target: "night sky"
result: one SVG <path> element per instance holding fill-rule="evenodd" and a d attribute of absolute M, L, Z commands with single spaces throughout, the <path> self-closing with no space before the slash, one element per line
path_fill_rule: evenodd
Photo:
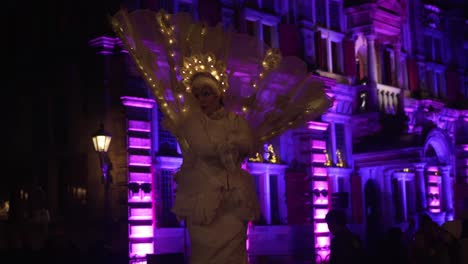
<path fill-rule="evenodd" d="M 5 174 L 15 176 L 3 177 L 7 184 L 0 184 L 0 194 L 5 188 L 9 188 L 17 179 L 28 178 L 35 174 L 47 173 L 47 160 L 51 152 L 49 148 L 50 136 L 48 123 L 50 115 L 50 98 L 63 91 L 65 74 L 64 69 L 71 65 L 78 67 L 79 71 L 84 71 L 90 64 L 89 50 L 87 42 L 95 36 L 112 34 L 107 20 L 107 16 L 117 11 L 121 1 L 112 0 L 96 1 L 87 0 L 81 1 L 54 1 L 36 1 L 32 3 L 15 1 L 7 2 L 7 36 L 12 36 L 4 40 L 7 44 L 3 57 L 10 57 L 9 52 L 13 50 L 13 68 L 7 63 L 3 64 L 11 74 L 6 74 L 8 82 L 4 82 L 3 91 L 4 123 L 5 141 L 4 145 L 7 149 Z M 6 41 L 11 39 L 15 41 Z"/>

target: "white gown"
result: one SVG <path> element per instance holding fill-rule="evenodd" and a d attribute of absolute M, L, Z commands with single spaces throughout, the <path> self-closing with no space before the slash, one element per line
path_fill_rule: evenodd
<path fill-rule="evenodd" d="M 175 203 L 173 209 L 178 218 L 186 220 L 190 238 L 191 255 L 190 264 L 218 264 L 225 263 L 240 264 L 247 263 L 246 248 L 246 234 L 248 221 L 257 219 L 259 215 L 259 208 L 252 176 L 247 172 L 241 169 L 241 162 L 249 154 L 253 147 L 251 133 L 248 123 L 241 117 L 221 109 L 210 118 L 199 111 L 195 111 L 186 117 L 177 130 L 177 137 L 185 139 L 187 144 L 181 144 L 184 158 L 183 165 L 175 177 L 177 188 Z"/>

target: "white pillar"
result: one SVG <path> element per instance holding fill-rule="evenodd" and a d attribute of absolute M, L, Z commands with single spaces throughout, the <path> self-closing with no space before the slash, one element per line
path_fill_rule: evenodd
<path fill-rule="evenodd" d="M 368 35 L 366 36 L 367 42 L 367 63 L 368 73 L 369 85 L 370 91 L 369 91 L 371 103 L 371 108 L 376 110 L 377 109 L 379 104 L 377 92 L 377 72 L 375 42 L 375 35 Z"/>
<path fill-rule="evenodd" d="M 263 41 L 261 41 L 259 42 L 260 46 L 260 51 L 262 55 L 264 53 L 264 49 L 263 32 L 263 25 L 261 21 L 259 20 L 257 20 L 253 23 L 255 23 L 255 33 L 258 39 Z"/>
<path fill-rule="evenodd" d="M 383 206 L 385 206 L 381 208 L 386 208 L 388 209 L 382 211 L 382 214 L 384 222 L 386 226 L 392 226 L 395 221 L 395 208 L 393 198 L 392 177 L 391 173 L 387 173 L 383 175 L 384 177 L 384 189 Z"/>
<path fill-rule="evenodd" d="M 333 55 L 332 51 L 332 47 L 331 42 L 329 34 L 327 40 L 326 38 L 327 48 L 327 56 L 328 70 L 331 74 L 333 71 L 333 64 L 332 55 Z"/>
<path fill-rule="evenodd" d="M 353 155 L 352 150 L 353 150 L 352 133 L 352 128 L 349 122 L 345 122 L 347 123 L 344 123 L 345 133 L 345 139 L 346 151 L 345 155 L 347 167 L 352 167 L 354 163 L 353 158 L 352 160 Z"/>
<path fill-rule="evenodd" d="M 330 124 L 330 133 L 331 143 L 332 153 L 330 153 L 330 156 L 332 160 L 333 164 L 335 164 L 337 163 L 337 159 L 336 150 L 337 152 L 336 143 L 336 136 L 335 123 L 333 122 L 331 123 Z"/>
<path fill-rule="evenodd" d="M 271 33 L 271 44 L 272 48 L 279 48 L 279 39 L 278 26 L 276 25 L 274 25 L 270 27 Z"/>
<path fill-rule="evenodd" d="M 418 212 L 425 211 L 427 210 L 427 203 L 426 190 L 425 173 L 425 169 L 426 163 L 415 163 L 414 166 L 416 171 L 415 176 L 415 182 L 416 186 L 415 190 L 417 194 L 417 205 L 416 207 Z"/>
<path fill-rule="evenodd" d="M 368 35 L 366 36 L 367 42 L 367 53 L 368 63 L 367 61 L 368 67 L 368 74 L 369 82 L 376 83 L 377 83 L 377 67 L 376 63 L 377 63 L 376 59 L 375 40 L 375 35 Z"/>
<path fill-rule="evenodd" d="M 406 222 L 408 218 L 407 207 L 407 200 L 406 181 L 406 177 L 405 173 L 402 173 L 398 172 L 400 173 L 395 173 L 394 176 L 398 181 L 398 187 L 401 193 L 400 197 L 401 199 L 401 204 L 403 216 L 403 222 Z"/>
<path fill-rule="evenodd" d="M 267 173 L 263 174 L 263 191 L 264 211 L 264 215 L 266 223 L 266 224 L 270 225 L 271 223 L 271 204 L 270 185 L 270 177 L 269 172 L 265 172 Z"/>
<path fill-rule="evenodd" d="M 401 43 L 402 42 L 398 41 L 394 44 L 395 59 L 394 64 L 395 62 L 395 70 L 394 74 L 396 83 L 395 83 L 397 87 L 402 88 L 402 84 L 403 84 L 401 71 L 403 67 L 400 63 L 401 63 Z"/>
<path fill-rule="evenodd" d="M 453 220 L 454 213 L 453 206 L 453 188 L 452 179 L 450 175 L 451 167 L 450 165 L 446 165 L 448 166 L 444 166 L 440 167 L 441 172 L 442 176 L 442 188 L 440 197 L 442 198 L 442 208 L 446 213 L 446 219 L 444 220 L 448 221 Z"/>
<path fill-rule="evenodd" d="M 287 211 L 286 190 L 286 184 L 284 170 L 282 173 L 278 173 L 278 199 L 279 199 L 278 203 L 280 219 L 281 223 L 283 224 L 287 223 Z"/>

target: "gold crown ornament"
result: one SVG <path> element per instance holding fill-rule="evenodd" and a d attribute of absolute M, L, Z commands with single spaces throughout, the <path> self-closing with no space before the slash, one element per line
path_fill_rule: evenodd
<path fill-rule="evenodd" d="M 192 87 L 194 82 L 197 77 L 201 75 L 210 76 L 212 80 L 216 80 L 217 84 L 209 86 L 214 87 L 217 94 L 224 94 L 229 87 L 227 70 L 224 62 L 216 59 L 215 55 L 209 53 L 205 54 L 195 55 L 188 57 L 184 57 L 182 66 L 179 71 L 182 81 L 181 81 L 185 88 L 187 92 L 191 92 Z M 211 82 L 208 78 L 206 81 Z"/>

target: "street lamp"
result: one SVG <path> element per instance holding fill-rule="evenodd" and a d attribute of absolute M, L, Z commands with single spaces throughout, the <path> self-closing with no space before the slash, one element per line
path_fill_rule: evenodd
<path fill-rule="evenodd" d="M 103 225 L 104 234 L 106 242 L 110 243 L 111 230 L 109 226 L 109 220 L 111 216 L 110 197 L 110 185 L 112 181 L 111 177 L 109 173 L 112 167 L 112 165 L 107 154 L 108 149 L 111 141 L 111 134 L 104 130 L 104 126 L 101 122 L 100 128 L 93 134 L 92 139 L 95 151 L 99 154 L 101 169 L 103 178 L 101 179 L 104 184 L 104 210 L 105 220 L 103 221 Z"/>
<path fill-rule="evenodd" d="M 103 179 L 106 183 L 108 180 L 109 164 L 107 156 L 107 152 L 111 141 L 111 134 L 104 130 L 104 126 L 101 122 L 100 128 L 93 134 L 92 139 L 95 151 L 99 153 L 100 160 L 102 173 L 103 173 Z"/>

